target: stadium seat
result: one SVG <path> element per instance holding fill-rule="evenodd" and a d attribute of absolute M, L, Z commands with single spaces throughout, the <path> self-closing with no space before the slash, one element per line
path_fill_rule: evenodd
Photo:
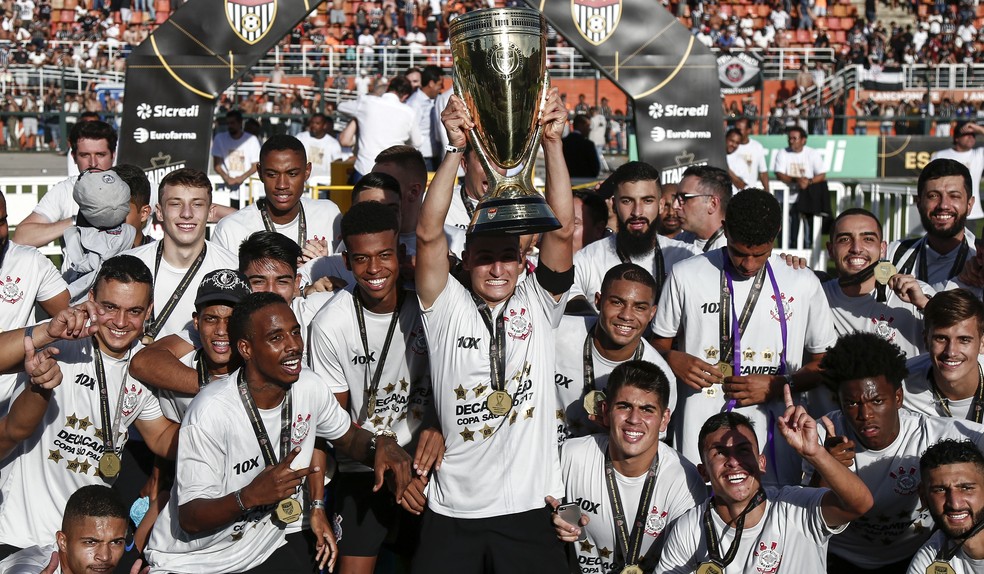
<path fill-rule="evenodd" d="M 831 38 L 833 43 L 842 44 L 846 43 L 846 32 L 843 30 L 835 30 Z"/>
<path fill-rule="evenodd" d="M 52 10 L 60 10 L 64 8 L 64 0 L 52 0 L 51 4 Z"/>
<path fill-rule="evenodd" d="M 814 39 L 811 31 L 809 30 L 801 29 L 796 31 L 796 43 L 809 45 L 813 43 Z"/>
<path fill-rule="evenodd" d="M 159 12 L 163 11 L 166 12 L 170 12 L 170 0 L 155 0 L 154 6 L 155 8 L 155 12 Z"/>
<path fill-rule="evenodd" d="M 313 24 L 316 28 L 325 28 L 328 24 L 328 20 L 327 16 L 323 14 L 320 14 L 314 17 Z"/>
<path fill-rule="evenodd" d="M 155 15 L 155 21 L 157 25 L 164 23 L 170 16 L 170 10 L 166 11 L 157 11 Z"/>
<path fill-rule="evenodd" d="M 70 23 L 74 22 L 74 12 L 70 10 L 61 10 L 59 13 L 59 22 Z"/>

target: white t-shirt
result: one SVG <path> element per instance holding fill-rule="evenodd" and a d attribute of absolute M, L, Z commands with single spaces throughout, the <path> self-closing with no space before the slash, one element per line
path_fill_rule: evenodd
<path fill-rule="evenodd" d="M 557 403 L 556 410 L 558 440 L 562 442 L 569 437 L 579 437 L 606 431 L 601 426 L 589 420 L 583 405 L 584 397 L 584 372 L 583 349 L 587 334 L 597 322 L 597 317 L 574 316 L 564 315 L 555 333 L 556 362 L 554 379 Z M 642 359 L 654 364 L 664 372 L 670 382 L 670 391 L 666 407 L 675 413 L 676 401 L 676 389 L 675 378 L 669 366 L 658 352 L 644 339 L 639 339 L 643 349 Z M 591 352 L 594 375 L 594 389 L 605 391 L 610 373 L 620 363 L 608 360 L 599 353 L 595 345 L 591 343 Z"/>
<path fill-rule="evenodd" d="M 582 574 L 607 574 L 617 553 L 614 519 L 606 484 L 605 455 L 610 441 L 607 433 L 588 436 L 569 439 L 561 447 L 561 473 L 566 487 L 565 494 L 566 502 L 577 502 L 590 521 L 584 528 L 587 540 L 573 543 Z M 656 485 L 647 504 L 649 509 L 640 553 L 643 557 L 653 544 L 661 544 L 665 540 L 662 536 L 670 523 L 705 499 L 707 492 L 696 468 L 665 443 L 659 443 Z M 615 471 L 616 481 L 630 532 L 636 515 L 647 473 L 639 477 L 625 477 Z"/>
<path fill-rule="evenodd" d="M 652 325 L 656 337 L 673 337 L 681 333 L 680 350 L 712 364 L 721 361 L 719 324 L 720 278 L 724 253 L 716 250 L 676 265 L 670 275 Z M 769 260 L 782 296 L 788 332 L 786 373 L 794 373 L 802 366 L 806 353 L 823 353 L 837 341 L 832 316 L 819 282 L 810 269 L 794 269 L 776 256 Z M 778 375 L 783 345 L 775 292 L 767 276 L 741 341 L 741 375 L 756 374 Z M 674 445 L 694 464 L 700 463 L 697 431 L 710 415 L 723 411 L 727 403 L 720 385 L 714 385 L 708 393 L 697 391 L 682 383 L 678 385 L 678 407 L 673 419 Z M 775 433 L 775 457 L 766 440 L 770 424 L 786 410 L 781 398 L 765 405 L 734 408 L 753 421 L 761 450 L 767 456 L 769 472 L 761 478 L 765 484 L 796 484 L 799 479 L 799 458 L 779 434 Z M 734 277 L 734 296 L 731 301 L 737 315 L 741 313 L 755 279 Z"/>
<path fill-rule="evenodd" d="M 212 241 L 233 253 L 238 255 L 240 244 L 252 234 L 266 229 L 259 208 L 253 203 L 220 220 L 213 231 Z M 302 197 L 300 201 L 305 216 L 306 240 L 326 238 L 330 255 L 340 233 L 341 213 L 336 204 L 328 199 L 313 199 Z M 297 242 L 299 235 L 300 213 L 291 222 L 283 225 L 273 223 L 276 231 Z M 297 243 L 303 248 L 303 243 Z"/>
<path fill-rule="evenodd" d="M 176 478 L 169 502 L 154 525 L 145 553 L 154 571 L 181 573 L 211 572 L 216 574 L 246 571 L 262 564 L 274 551 L 285 543 L 285 535 L 302 530 L 302 520 L 285 526 L 275 521 L 272 506 L 254 508 L 223 527 L 197 535 L 190 535 L 181 529 L 178 517 L 178 506 L 197 499 L 218 499 L 246 486 L 265 468 L 264 459 L 238 391 L 238 369 L 226 379 L 209 385 L 198 395 L 187 412 L 180 431 Z M 294 470 L 310 466 L 316 436 L 331 440 L 340 438 L 351 426 L 350 418 L 328 390 L 311 371 L 304 369 L 291 388 L 291 448 L 302 448 L 292 464 Z M 259 411 L 275 452 L 279 458 L 282 405 L 273 409 Z M 303 501 L 308 490 L 302 486 L 297 497 Z"/>
<path fill-rule="evenodd" d="M 966 166 L 970 172 L 972 183 L 972 187 L 973 195 L 976 199 L 975 204 L 968 215 L 968 219 L 974 220 L 984 218 L 984 210 L 982 210 L 980 188 L 981 176 L 984 171 L 984 147 L 976 147 L 964 152 L 959 152 L 951 147 L 931 153 L 931 160 L 939 159 L 941 158 L 954 160 Z"/>
<path fill-rule="evenodd" d="M 358 123 L 358 153 L 356 157 L 355 170 L 363 175 L 371 171 L 377 155 L 382 151 L 392 146 L 406 144 L 418 147 L 422 142 L 415 111 L 404 103 L 394 93 L 386 93 L 381 96 L 365 95 L 354 101 L 342 102 L 338 107 L 339 111 L 355 118 Z"/>
<path fill-rule="evenodd" d="M 946 290 L 948 281 L 952 278 L 950 273 L 956 263 L 958 253 L 962 249 L 958 246 L 946 254 L 939 254 L 929 245 L 925 236 L 911 245 L 905 252 L 899 253 L 903 240 L 896 240 L 889 244 L 887 255 L 887 259 L 894 262 L 900 272 L 904 272 L 903 266 L 914 253 L 913 265 L 909 273 L 922 280 L 921 257 L 916 251 L 925 244 L 927 269 L 925 282 L 938 292 Z M 971 231 L 964 229 L 965 239 L 968 245 L 968 250 L 965 261 L 974 258 L 976 253 L 975 242 L 975 237 Z"/>
<path fill-rule="evenodd" d="M 205 241 L 207 248 L 205 258 L 172 312 L 157 335 L 157 340 L 169 334 L 180 333 L 184 331 L 193 330 L 192 315 L 195 310 L 194 303 L 198 288 L 207 273 L 219 269 L 238 269 L 238 257 L 214 242 Z M 179 285 L 187 270 L 173 267 L 162 257 L 159 269 L 155 272 L 156 258 L 158 243 L 154 242 L 124 252 L 124 254 L 136 257 L 145 263 L 154 277 L 154 318 L 156 319 Z"/>
<path fill-rule="evenodd" d="M 418 89 L 407 99 L 406 104 L 413 109 L 416 115 L 418 128 L 421 137 L 420 144 L 415 148 L 422 153 L 424 158 L 432 158 L 435 156 L 431 134 L 432 116 L 432 111 L 435 107 L 436 99 L 430 99 L 422 90 Z M 437 119 L 437 123 L 440 124 L 440 117 L 438 113 Z"/>
<path fill-rule="evenodd" d="M 311 367 L 334 394 L 349 392 L 349 411 L 353 422 L 370 431 L 388 429 L 396 432 L 400 446 L 411 445 L 426 418 L 434 420 L 431 402 L 432 394 L 426 341 L 420 316 L 419 304 L 413 293 L 407 293 L 384 363 L 377 391 L 376 415 L 368 416 L 365 391 L 378 365 L 393 313 L 377 314 L 365 310 L 364 315 L 369 354 L 367 358 L 361 339 L 353 294 L 343 290 L 316 315 L 312 323 L 309 350 Z M 368 467 L 345 459 L 339 468 L 344 471 L 369 471 Z"/>
<path fill-rule="evenodd" d="M 899 347 L 910 359 L 925 351 L 925 346 L 922 335 L 923 325 L 922 313 L 915 305 L 902 301 L 893 290 L 886 288 L 886 302 L 876 301 L 877 289 L 860 296 L 847 296 L 840 287 L 837 279 L 832 279 L 822 285 L 834 318 L 834 327 L 839 337 L 856 331 L 874 333 Z M 922 290 L 928 296 L 934 296 L 936 291 L 924 283 L 919 282 Z"/>
<path fill-rule="evenodd" d="M 253 165 L 259 162 L 261 146 L 258 139 L 254 135 L 244 132 L 239 139 L 233 139 L 228 132 L 220 132 L 213 137 L 211 156 L 222 158 L 221 165 L 230 177 L 238 177 L 250 170 Z M 230 192 L 230 196 L 234 199 L 240 198 L 238 190 Z"/>
<path fill-rule="evenodd" d="M 197 395 L 192 395 L 173 391 L 165 389 L 153 389 L 158 397 L 164 416 L 170 420 L 180 423 L 188 409 L 192 401 Z M 194 359 L 199 349 L 194 349 L 178 359 L 185 366 L 197 370 L 197 365 Z M 209 384 L 228 378 L 228 374 L 211 376 Z"/>
<path fill-rule="evenodd" d="M 598 311 L 594 304 L 595 294 L 599 292 L 605 275 L 610 269 L 622 262 L 616 251 L 616 235 L 611 235 L 585 246 L 574 255 L 575 277 L 570 295 L 572 298 L 579 295 L 584 296 L 594 311 Z M 657 240 L 662 252 L 665 274 L 669 275 L 673 266 L 679 262 L 701 253 L 700 249 L 692 245 L 662 236 L 657 234 Z M 639 265 L 651 273 L 655 273 L 655 249 L 642 256 L 630 256 L 631 262 Z M 661 278 L 656 278 L 658 284 Z"/>
<path fill-rule="evenodd" d="M 52 223 L 71 218 L 74 223 L 79 208 L 73 197 L 74 186 L 78 178 L 77 174 L 59 182 L 49 189 L 39 201 L 33 212 L 39 214 Z"/>
<path fill-rule="evenodd" d="M 947 539 L 945 533 L 938 530 L 917 552 L 910 564 L 906 574 L 925 574 L 928 568 L 935 560 L 938 552 L 944 543 L 952 545 L 954 543 Z M 975 559 L 968 557 L 962 546 L 948 562 L 955 574 L 979 574 L 984 571 L 984 559 Z"/>
<path fill-rule="evenodd" d="M 921 414 L 934 417 L 949 417 L 944 409 L 934 396 L 929 378 L 932 366 L 932 359 L 929 353 L 910 358 L 906 364 L 908 373 L 903 381 L 903 403 L 906 408 Z M 969 397 L 958 400 L 948 400 L 947 405 L 953 418 L 963 420 L 971 420 L 971 410 L 974 400 L 974 394 Z M 984 367 L 984 356 L 978 356 L 978 364 Z"/>
<path fill-rule="evenodd" d="M 308 130 L 295 136 L 305 147 L 307 159 L 312 164 L 312 170 L 310 176 L 312 182 L 327 184 L 331 182 L 331 162 L 342 160 L 346 157 L 337 139 L 330 135 L 326 134 L 320 139 L 314 138 Z"/>
<path fill-rule="evenodd" d="M 821 151 L 805 145 L 801 152 L 795 153 L 788 148 L 784 148 L 778 151 L 774 158 L 772 171 L 777 174 L 782 173 L 794 178 L 812 178 L 818 174 L 825 173 L 823 156 Z M 798 192 L 790 193 L 789 202 L 797 200 Z"/>
<path fill-rule="evenodd" d="M 479 201 L 469 196 L 465 199 L 462 198 L 462 187 L 458 187 L 454 191 L 448 213 L 445 222 L 446 226 L 456 227 L 466 231 L 471 222 L 471 218 L 468 207 L 467 209 L 463 201 L 467 200 L 470 205 L 470 208 L 473 213 Z"/>
<path fill-rule="evenodd" d="M 734 153 L 727 155 L 728 168 L 742 179 L 748 187 L 760 187 L 759 175 L 768 171 L 765 148 L 761 143 L 750 139 L 747 144 L 740 144 Z"/>
<path fill-rule="evenodd" d="M 777 489 L 766 487 L 765 514 L 756 525 L 743 530 L 736 557 L 725 572 L 775 573 L 780 572 L 802 574 L 826 574 L 827 545 L 833 535 L 842 532 L 845 527 L 832 528 L 827 525 L 822 516 L 820 504 L 827 489 L 795 487 Z M 702 518 L 709 503 L 710 499 L 678 518 L 672 527 L 666 539 L 657 572 L 669 574 L 692 574 L 701 563 L 710 560 Z M 723 549 L 731 548 L 736 530 L 727 526 L 715 510 L 711 510 L 712 524 Z"/>
<path fill-rule="evenodd" d="M 63 383 L 56 389 L 43 419 L 32 435 L 15 450 L 14 459 L 7 468 L 0 487 L 0 542 L 22 548 L 49 543 L 54 532 L 60 529 L 64 507 L 70 496 L 82 486 L 97 484 L 111 486 L 116 479 L 105 479 L 97 474 L 98 463 L 104 451 L 99 386 L 97 382 L 91 338 L 75 341 L 59 341 L 51 345 L 59 349 L 58 362 L 63 375 Z M 114 359 L 103 354 L 103 363 L 107 381 L 108 401 L 115 437 L 115 452 L 121 452 L 128 438 L 128 428 L 136 420 L 154 420 L 163 417 L 158 400 L 150 390 L 132 377 L 126 377 L 127 359 Z M 19 388 L 25 388 L 29 382 L 22 373 L 18 378 Z"/>
<path fill-rule="evenodd" d="M 450 277 L 431 308 L 423 310 L 423 322 L 429 348 L 434 401 L 446 442 L 445 462 L 432 477 L 427 506 L 438 514 L 458 518 L 484 518 L 523 512 L 543 507 L 545 495 L 561 498 L 563 487 L 560 477 L 553 384 L 554 364 L 553 329 L 559 324 L 567 298 L 566 294 L 557 301 L 535 279 L 519 283 L 509 302 L 492 311 L 495 318 L 504 313 L 505 343 L 505 390 L 513 399 L 513 406 L 506 415 L 498 417 L 487 410 L 486 399 L 492 394 L 489 358 L 489 333 L 470 292 Z"/>
<path fill-rule="evenodd" d="M 57 552 L 58 549 L 55 543 L 51 543 L 44 546 L 32 546 L 21 550 L 10 555 L 0 562 L 0 574 L 37 574 L 45 569 L 51 560 L 52 553 Z M 60 563 L 53 574 L 62 574 Z"/>
<path fill-rule="evenodd" d="M 854 433 L 840 410 L 826 414 L 834 425 L 838 435 L 850 437 L 855 443 L 855 462 L 850 468 L 868 487 L 874 499 L 874 506 L 863 516 L 853 521 L 848 528 L 831 541 L 829 551 L 862 568 L 873 569 L 904 559 L 928 539 L 934 527 L 934 522 L 927 509 L 920 503 L 918 489 L 920 481 L 919 458 L 928 448 L 943 438 L 970 439 L 980 445 L 981 433 L 973 423 L 924 416 L 904 409 L 899 409 L 900 431 L 895 441 L 880 451 L 867 450 Z M 803 484 L 809 483 L 813 475 L 813 467 L 803 461 Z M 821 443 L 827 435 L 823 425 L 817 425 Z"/>

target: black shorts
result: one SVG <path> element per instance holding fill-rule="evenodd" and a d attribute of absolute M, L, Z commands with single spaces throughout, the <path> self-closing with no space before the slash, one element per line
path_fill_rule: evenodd
<path fill-rule="evenodd" d="M 477 574 L 488 573 L 511 574 L 567 574 L 569 570 L 564 545 L 558 539 L 552 526 L 550 510 L 545 507 L 521 513 L 480 519 L 461 519 L 444 516 L 428 510 L 423 515 L 419 546 L 413 562 L 412 574 Z"/>
<path fill-rule="evenodd" d="M 262 564 L 242 574 L 294 574 L 308 572 L 317 572 L 317 565 L 314 559 L 316 552 L 316 541 L 313 534 L 310 530 L 304 530 L 286 536 L 286 544 L 280 547 Z"/>
<path fill-rule="evenodd" d="M 341 556 L 377 557 L 383 545 L 391 546 L 394 551 L 405 556 L 412 554 L 419 531 L 419 517 L 406 511 L 396 503 L 392 494 L 386 487 L 375 493 L 371 492 L 376 476 L 371 472 L 341 472 L 333 479 L 336 513 L 333 527 Z"/>

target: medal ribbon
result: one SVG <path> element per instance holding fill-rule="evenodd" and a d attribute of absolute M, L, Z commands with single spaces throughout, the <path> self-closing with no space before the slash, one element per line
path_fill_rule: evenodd
<path fill-rule="evenodd" d="M 487 303 L 473 293 L 471 293 L 480 314 L 491 336 L 489 344 L 489 358 L 491 377 L 491 385 L 494 391 L 505 391 L 505 339 L 504 316 L 510 300 L 506 300 L 498 317 L 493 321 L 492 312 Z"/>
<path fill-rule="evenodd" d="M 91 337 L 97 382 L 99 386 L 101 426 L 104 452 L 116 453 L 116 442 L 119 435 L 118 424 L 114 425 L 109 409 L 108 385 L 101 353 L 98 341 L 95 336 Z M 128 368 L 124 367 L 124 373 L 123 384 L 121 385 L 116 412 L 116 419 L 118 422 L 122 412 L 123 399 L 125 392 L 125 387 L 128 375 Z M 127 366 L 129 359 L 129 350 L 127 356 Z"/>
<path fill-rule="evenodd" d="M 720 282 L 721 293 L 719 317 L 720 351 L 721 362 L 732 363 L 735 373 L 740 373 L 740 337 L 746 328 L 761 292 L 763 286 L 768 263 L 756 274 L 749 294 L 741 311 L 740 317 L 736 317 L 732 302 L 734 295 L 733 281 L 729 271 L 730 261 L 726 247 L 722 249 L 723 263 Z M 737 347 L 738 353 L 734 353 Z"/>
<path fill-rule="evenodd" d="M 244 367 L 239 372 L 237 385 L 241 399 L 247 414 L 265 462 L 266 466 L 274 465 L 287 456 L 290 450 L 290 428 L 292 415 L 291 400 L 291 393 L 289 389 L 286 393 L 281 412 L 280 457 L 276 457 L 267 431 L 247 385 Z"/>
<path fill-rule="evenodd" d="M 653 269 L 652 273 L 656 283 L 655 295 L 657 305 L 659 300 L 666 277 L 665 264 L 658 236 L 654 240 Z M 618 245 L 617 234 L 616 235 L 616 254 L 622 263 L 632 263 L 631 259 L 624 252 Z"/>
<path fill-rule="evenodd" d="M 641 546 L 645 530 L 644 526 L 649 510 L 649 502 L 656 485 L 656 477 L 659 464 L 658 453 L 653 459 L 644 483 L 631 533 L 628 531 L 624 507 L 618 490 L 614 467 L 611 460 L 610 449 L 605 449 L 605 459 L 606 486 L 613 513 L 616 538 L 616 563 L 621 557 L 623 565 L 634 565 L 639 563 Z"/>
<path fill-rule="evenodd" d="M 210 381 L 210 379 L 203 350 L 199 349 L 196 353 L 194 359 L 198 376 L 199 390 L 203 389 Z"/>
<path fill-rule="evenodd" d="M 973 526 L 971 530 L 964 534 L 954 539 L 955 544 L 951 547 L 949 543 L 950 538 L 945 536 L 940 548 L 937 552 L 935 560 L 938 561 L 949 562 L 967 540 L 973 537 L 984 530 L 984 520 Z"/>
<path fill-rule="evenodd" d="M 882 261 L 879 260 L 856 273 L 838 278 L 838 285 L 842 287 L 847 287 L 863 283 L 873 276 L 875 270 Z M 886 285 L 876 282 L 875 286 L 876 296 L 876 301 L 885 303 L 887 301 L 886 290 Z"/>
<path fill-rule="evenodd" d="M 364 314 L 364 308 L 361 298 L 360 289 L 356 287 L 353 299 L 360 336 L 364 351 L 367 358 L 364 380 L 364 393 L 367 409 L 366 418 L 373 416 L 375 412 L 368 412 L 368 398 L 374 396 L 377 392 L 381 376 L 396 326 L 399 321 L 400 313 L 405 299 L 406 291 L 400 288 L 398 292 L 397 303 L 391 319 L 376 369 L 369 375 L 371 370 L 369 361 L 370 351 Z"/>
<path fill-rule="evenodd" d="M 979 384 L 975 393 L 970 414 L 974 418 L 970 419 L 979 424 L 984 423 L 984 372 L 978 363 Z M 952 418 L 953 416 L 949 408 L 949 400 L 941 392 L 936 383 L 931 367 L 927 375 L 931 384 L 931 388 L 935 401 L 939 403 L 946 414 L 946 416 Z"/>
<path fill-rule="evenodd" d="M 167 302 L 156 317 L 149 320 L 144 332 L 145 337 L 155 338 L 174 310 L 190 284 L 193 278 L 200 268 L 204 260 L 207 249 L 207 244 L 203 244 L 201 251 L 183 277 Z M 163 241 L 159 241 L 157 246 L 154 275 L 155 281 L 159 274 L 159 270 L 163 255 Z"/>
<path fill-rule="evenodd" d="M 703 514 L 703 525 L 705 530 L 707 550 L 712 562 L 724 569 L 734 560 L 739 548 L 747 514 L 767 500 L 764 490 L 760 488 L 745 508 L 739 515 L 735 521 L 734 538 L 731 545 L 723 556 L 720 553 L 720 541 L 714 528 L 711 513 L 714 500 L 709 501 L 708 505 Z"/>
<path fill-rule="evenodd" d="M 269 214 L 265 197 L 257 200 L 256 204 L 261 216 L 266 231 L 273 232 L 278 232 Z M 298 205 L 299 209 L 298 237 L 297 242 L 299 246 L 303 247 L 307 241 L 306 226 L 306 219 L 303 206 L 299 201 Z"/>
<path fill-rule="evenodd" d="M 588 331 L 583 348 L 583 377 L 582 398 L 587 396 L 588 393 L 595 389 L 595 379 L 593 365 L 592 345 L 594 337 L 594 334 L 597 324 Z M 641 339 L 633 355 L 632 360 L 638 360 L 642 359 L 644 348 Z"/>
<path fill-rule="evenodd" d="M 724 234 L 723 226 L 711 235 L 707 241 L 702 249 L 702 252 L 705 253 L 709 251 L 714 243 Z"/>
<path fill-rule="evenodd" d="M 918 279 L 924 282 L 928 282 L 928 267 L 926 251 L 928 243 L 926 238 L 922 238 L 913 251 L 900 268 L 900 273 L 905 274 L 911 274 L 917 255 L 919 258 L 919 268 Z M 947 280 L 959 274 L 962 270 L 969 253 L 969 245 L 965 235 L 960 246 L 953 265 L 948 273 Z"/>

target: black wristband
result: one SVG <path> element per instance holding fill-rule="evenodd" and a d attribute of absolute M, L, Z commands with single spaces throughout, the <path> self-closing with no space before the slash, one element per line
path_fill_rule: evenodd
<path fill-rule="evenodd" d="M 568 291 L 574 283 L 574 266 L 572 265 L 568 270 L 559 273 L 547 268 L 540 260 L 534 272 L 537 280 L 541 286 L 553 295 L 558 295 Z"/>

